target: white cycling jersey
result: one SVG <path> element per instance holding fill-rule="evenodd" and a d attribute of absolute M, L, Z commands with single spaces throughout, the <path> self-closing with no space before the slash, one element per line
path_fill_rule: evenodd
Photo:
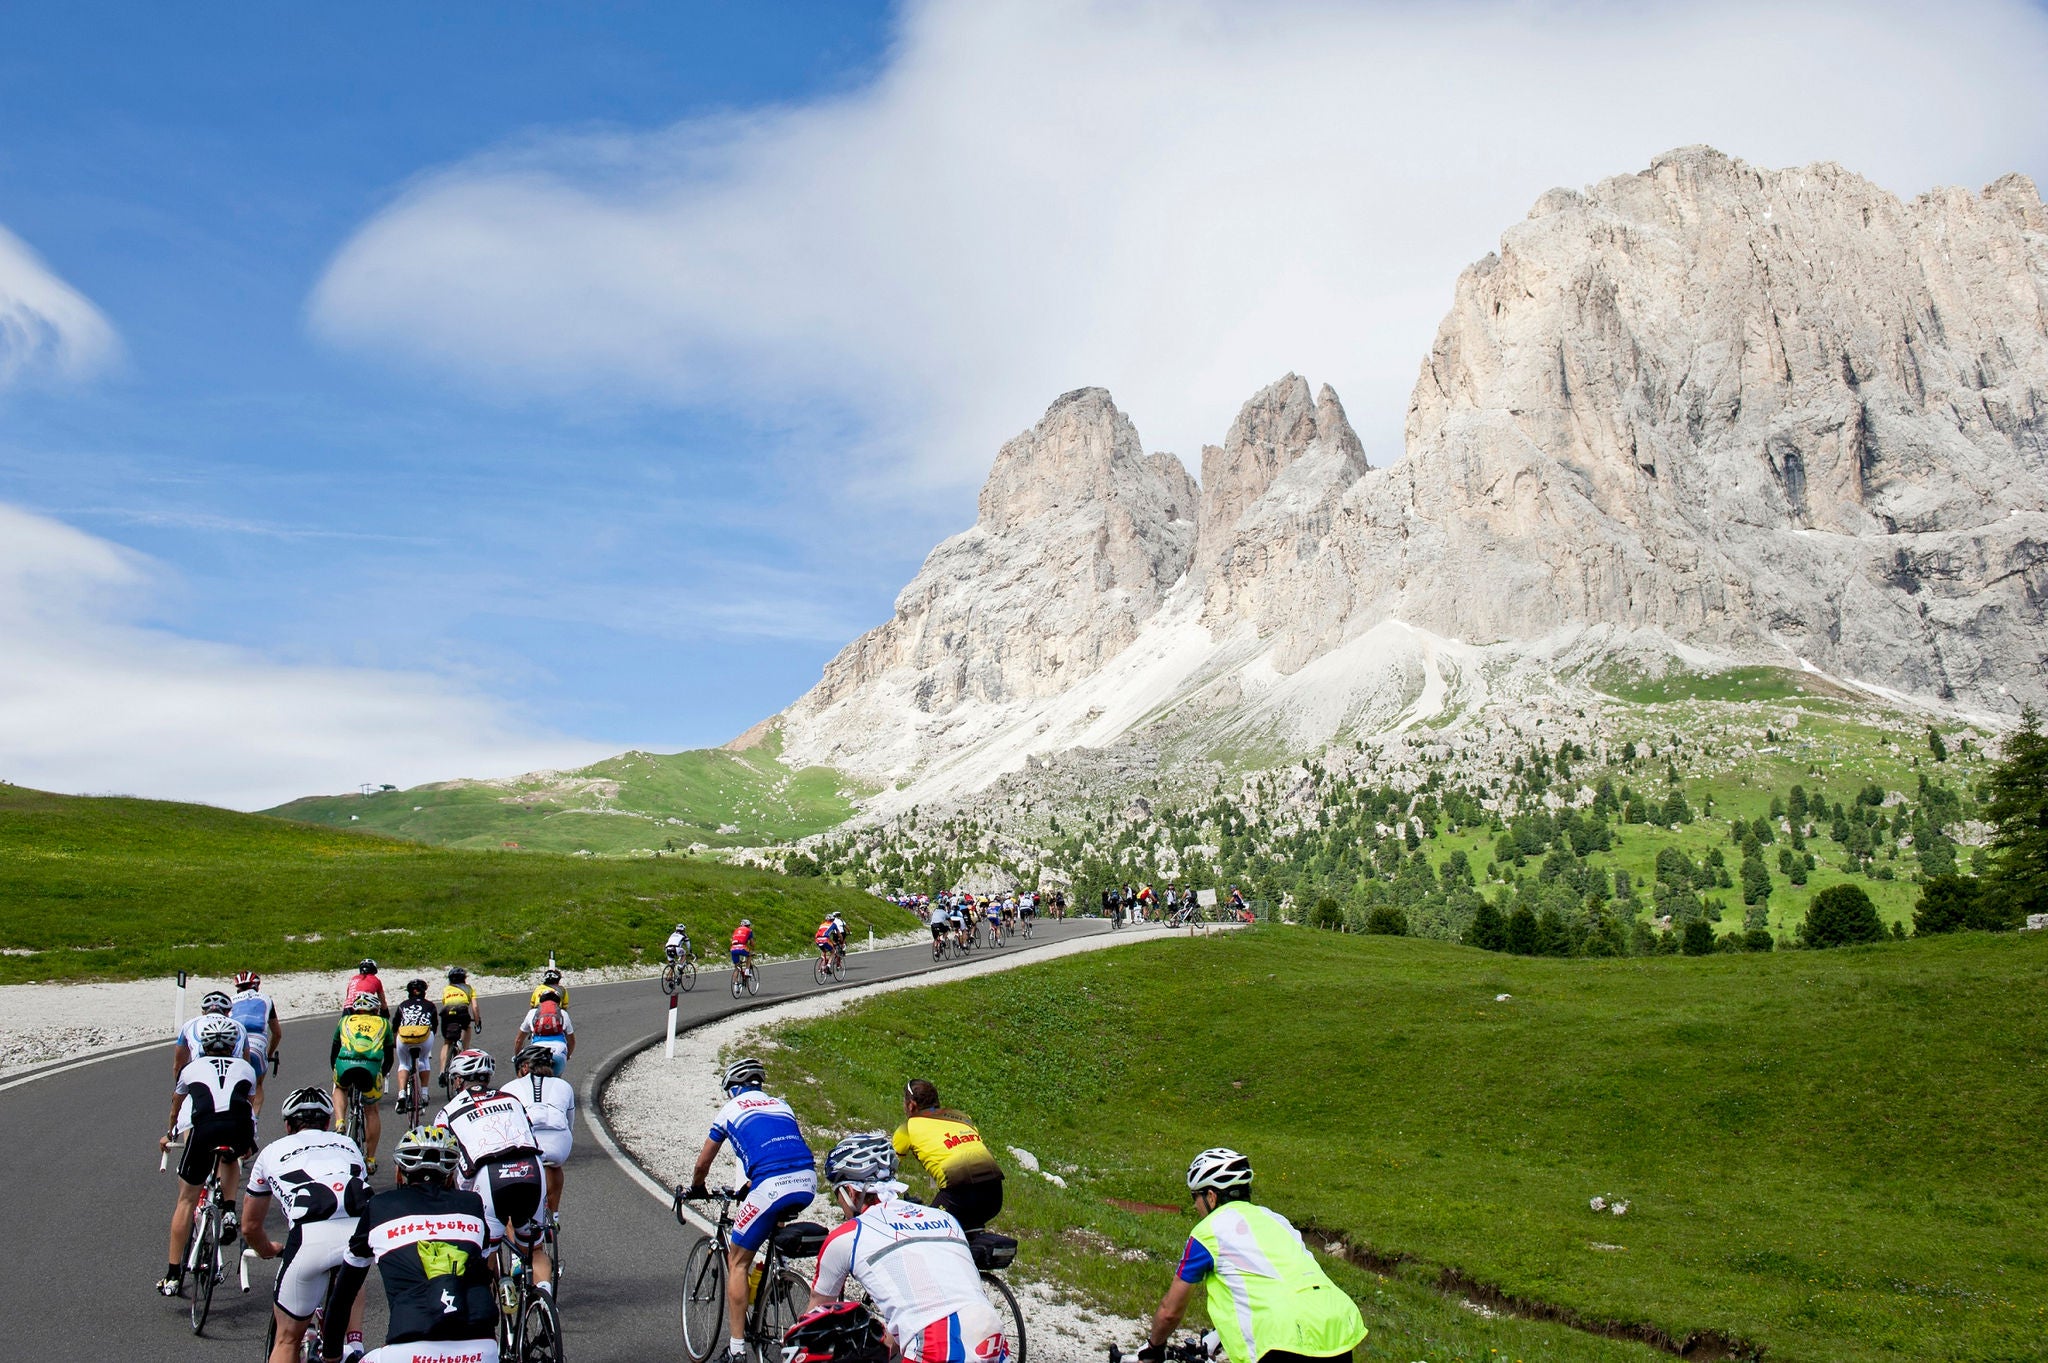
<path fill-rule="evenodd" d="M 178 1132 L 189 1129 L 195 1120 L 213 1115 L 250 1114 L 250 1102 L 257 1080 L 254 1068 L 239 1056 L 200 1056 L 187 1063 L 179 1075 L 175 1090 L 184 1097 L 177 1125 Z"/>
<path fill-rule="evenodd" d="M 540 1147 L 524 1105 L 517 1097 L 501 1092 L 463 1092 L 442 1109 L 435 1122 L 448 1127 L 461 1148 L 464 1177 L 470 1177 L 486 1162 L 514 1156 L 539 1154 Z"/>
<path fill-rule="evenodd" d="M 198 1034 L 198 1028 L 212 1017 L 222 1015 L 202 1014 L 185 1023 L 175 1038 L 177 1044 L 184 1046 L 189 1056 L 195 1058 L 201 1057 L 203 1051 Z M 249 1031 L 237 1020 L 236 1025 L 241 1032 L 240 1038 L 230 1054 L 236 1057 L 243 1057 L 248 1053 Z M 230 1021 L 235 1021 L 232 1015 L 226 1015 Z"/>
<path fill-rule="evenodd" d="M 977 1356 L 975 1345 L 1001 1334 L 1002 1322 L 988 1302 L 964 1232 L 957 1221 L 945 1211 L 897 1198 L 888 1198 L 835 1227 L 819 1254 L 812 1290 L 835 1299 L 843 1293 L 848 1276 L 858 1279 L 901 1352 L 929 1357 L 919 1346 L 927 1327 L 958 1316 L 957 1337 L 969 1358 Z"/>
<path fill-rule="evenodd" d="M 249 1170 L 247 1189 L 251 1195 L 274 1195 L 280 1199 L 287 1221 L 295 1226 L 336 1219 L 356 1220 L 346 1208 L 365 1206 L 370 1195 L 367 1169 L 361 1152 L 350 1138 L 338 1132 L 307 1130 L 285 1136 L 264 1147 Z"/>
<path fill-rule="evenodd" d="M 501 1087 L 500 1092 L 514 1097 L 525 1107 L 531 1126 L 536 1133 L 573 1130 L 576 1108 L 575 1088 L 568 1081 L 550 1076 L 530 1075 L 516 1078 Z"/>

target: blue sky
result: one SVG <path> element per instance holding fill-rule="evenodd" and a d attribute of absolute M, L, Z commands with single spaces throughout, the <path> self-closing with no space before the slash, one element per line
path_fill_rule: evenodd
<path fill-rule="evenodd" d="M 1397 458 L 1404 397 L 1457 277 L 1544 188 L 1635 170 L 1664 147 L 1705 140 L 1765 165 L 1835 158 L 1900 193 L 2048 168 L 2037 86 L 2048 33 L 2039 5 L 1972 0 L 1934 23 L 1908 4 L 1555 5 L 930 3 L 220 8 L 82 4 L 0 9 L 0 227 L 35 255 L 0 277 L 0 514 L 0 657 L 0 778 L 73 789 L 190 796 L 245 806 L 366 781 L 495 774 L 617 750 L 714 744 L 791 701 L 844 642 L 879 620 L 931 544 L 972 521 L 974 490 L 997 446 L 1067 387 L 1108 384 L 1154 446 L 1196 461 L 1246 395 L 1290 368 L 1339 387 L 1377 463 Z"/>

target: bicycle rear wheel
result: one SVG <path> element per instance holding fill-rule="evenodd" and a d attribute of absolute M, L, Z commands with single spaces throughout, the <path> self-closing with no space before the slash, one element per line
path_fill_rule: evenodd
<path fill-rule="evenodd" d="M 693 989 L 697 979 L 697 967 L 694 961 L 687 961 L 678 969 L 678 978 L 682 992 L 688 992 Z"/>
<path fill-rule="evenodd" d="M 760 982 L 758 970 L 750 965 L 745 973 L 745 985 L 746 991 L 750 996 L 759 994 Z"/>
<path fill-rule="evenodd" d="M 189 1310 L 192 1333 L 201 1334 L 209 1313 L 215 1285 L 219 1276 L 220 1242 L 218 1206 L 208 1206 L 195 1221 L 193 1232 L 196 1246 L 190 1260 L 192 1266 L 188 1274 L 191 1295 Z"/>
<path fill-rule="evenodd" d="M 809 1299 L 809 1286 L 801 1276 L 785 1264 L 777 1264 L 772 1278 L 765 1279 L 759 1289 L 763 1295 L 756 1314 L 759 1331 L 755 1354 L 757 1363 L 780 1363 L 783 1335 L 803 1314 Z"/>
<path fill-rule="evenodd" d="M 743 989 L 742 974 L 737 970 L 732 974 L 731 985 L 731 993 L 733 998 L 737 999 L 741 997 Z"/>
<path fill-rule="evenodd" d="M 684 1262 L 681 1330 L 686 1356 L 694 1363 L 707 1363 L 726 1336 L 725 1303 L 727 1264 L 717 1240 L 707 1237 L 698 1240 L 691 1248 Z"/>
<path fill-rule="evenodd" d="M 995 1274 L 985 1272 L 980 1275 L 989 1303 L 1003 1322 L 1003 1329 L 1010 1346 L 1010 1363 L 1026 1363 L 1026 1328 L 1023 1314 L 1017 1301 L 1005 1282 Z"/>
<path fill-rule="evenodd" d="M 829 958 L 821 955 L 814 965 L 814 981 L 821 986 L 825 984 L 831 976 Z"/>
<path fill-rule="evenodd" d="M 517 1363 L 563 1363 L 562 1332 L 557 1306 L 549 1295 L 535 1288 L 527 1297 L 521 1309 Z"/>

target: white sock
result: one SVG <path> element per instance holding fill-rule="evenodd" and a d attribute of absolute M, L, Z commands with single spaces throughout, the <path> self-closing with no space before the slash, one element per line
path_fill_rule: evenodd
<path fill-rule="evenodd" d="M 729 1343 L 729 1357 L 743 1357 L 745 1352 L 745 1341 L 740 1338 L 730 1338 Z"/>

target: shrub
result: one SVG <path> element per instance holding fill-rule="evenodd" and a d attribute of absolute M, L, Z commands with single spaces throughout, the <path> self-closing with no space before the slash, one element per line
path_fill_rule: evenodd
<path fill-rule="evenodd" d="M 1743 933 L 1741 938 L 1744 949 L 1754 952 L 1768 952 L 1775 949 L 1775 939 L 1767 928 L 1758 927 L 1749 929 Z"/>
<path fill-rule="evenodd" d="M 1711 954 L 1715 949 L 1715 935 L 1712 929 L 1703 918 L 1691 920 L 1685 927 L 1682 944 L 1684 954 L 1692 956 Z"/>
<path fill-rule="evenodd" d="M 1366 921 L 1366 933 L 1378 935 L 1408 936 L 1409 926 L 1406 914 L 1399 908 L 1391 905 L 1381 905 L 1373 908 Z"/>
<path fill-rule="evenodd" d="M 1310 912 L 1309 920 L 1310 926 L 1326 929 L 1340 929 L 1343 925 L 1343 916 L 1338 902 L 1333 895 L 1325 893 L 1315 900 Z"/>
<path fill-rule="evenodd" d="M 1537 955 L 1540 947 L 1540 935 L 1535 913 L 1526 905 L 1520 905 L 1507 918 L 1505 928 L 1505 949 L 1512 953 L 1522 955 Z"/>
<path fill-rule="evenodd" d="M 1810 947 L 1830 947 L 1847 944 L 1878 942 L 1885 938 L 1885 930 L 1867 893 L 1853 883 L 1828 887 L 1814 895 L 1801 928 L 1802 940 Z"/>
<path fill-rule="evenodd" d="M 1968 930 L 2005 931 L 2017 928 L 2022 920 L 2012 911 L 2011 903 L 1980 879 L 1957 875 L 1930 877 L 1924 884 L 1914 914 L 1914 931 L 1917 936 Z"/>

